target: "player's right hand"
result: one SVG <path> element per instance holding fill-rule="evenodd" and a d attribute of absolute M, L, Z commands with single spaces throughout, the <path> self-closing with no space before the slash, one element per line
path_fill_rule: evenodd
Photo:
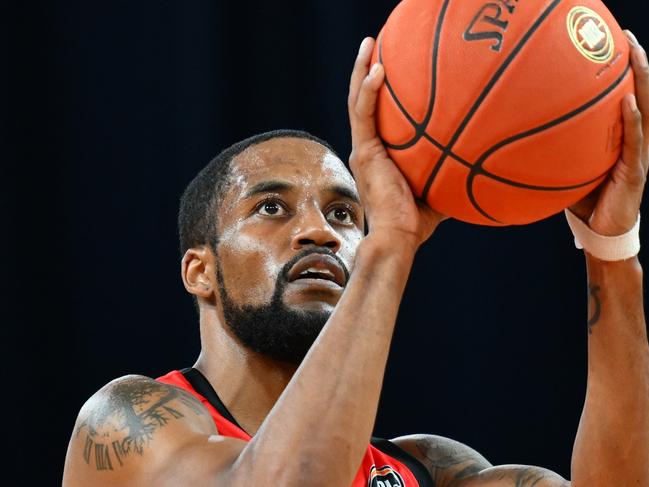
<path fill-rule="evenodd" d="M 406 180 L 389 156 L 376 130 L 375 113 L 379 90 L 384 80 L 383 66 L 377 63 L 370 69 L 370 63 L 375 40 L 367 37 L 362 43 L 355 63 L 351 78 L 348 102 L 349 115 L 352 135 L 352 152 L 350 156 L 350 166 L 355 178 L 368 222 L 370 234 L 381 234 L 401 246 L 407 243 L 412 243 L 415 250 L 431 236 L 438 224 L 446 218 L 426 205 L 416 201 Z"/>

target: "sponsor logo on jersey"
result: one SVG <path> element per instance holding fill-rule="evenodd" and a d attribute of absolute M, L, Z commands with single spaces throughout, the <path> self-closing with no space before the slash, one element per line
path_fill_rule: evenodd
<path fill-rule="evenodd" d="M 401 476 L 393 467 L 386 465 L 382 467 L 378 468 L 374 465 L 370 468 L 368 487 L 406 487 L 406 484 Z"/>
<path fill-rule="evenodd" d="M 570 38 L 580 53 L 588 59 L 596 63 L 607 63 L 613 56 L 615 48 L 613 37 L 609 27 L 599 14 L 589 8 L 581 6 L 577 6 L 570 11 L 567 18 L 567 25 Z"/>

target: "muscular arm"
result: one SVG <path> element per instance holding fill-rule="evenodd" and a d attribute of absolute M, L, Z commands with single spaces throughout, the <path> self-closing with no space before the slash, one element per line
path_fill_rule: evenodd
<path fill-rule="evenodd" d="M 572 462 L 572 479 L 575 487 L 624 486 L 649 486 L 649 349 L 643 304 L 642 269 L 637 258 L 614 262 L 603 262 L 586 253 L 588 273 L 589 305 L 588 338 L 588 379 L 586 400 L 574 447 Z M 623 104 L 624 130 L 624 144 L 621 158 L 593 205 L 587 200 L 575 206 L 574 211 L 599 235 L 620 235 L 632 228 L 637 218 L 649 167 L 649 65 L 645 51 L 629 32 L 631 58 L 636 79 L 636 98 L 626 97 Z"/>
<path fill-rule="evenodd" d="M 641 486 L 649 485 L 649 349 L 643 309 L 642 270 L 637 259 L 608 263 L 587 256 L 589 299 L 588 346 L 589 354 L 587 396 L 574 448 L 572 466 L 573 485 L 577 487 L 592 487 L 616 485 Z"/>

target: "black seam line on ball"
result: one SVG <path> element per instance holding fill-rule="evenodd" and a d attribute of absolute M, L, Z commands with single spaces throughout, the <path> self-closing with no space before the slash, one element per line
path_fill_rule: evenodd
<path fill-rule="evenodd" d="M 445 0 L 440 13 L 436 27 L 433 46 L 432 63 L 431 88 L 426 115 L 421 123 L 416 121 L 409 113 L 398 98 L 386 74 L 384 81 L 387 88 L 398 108 L 415 130 L 415 135 L 411 140 L 403 144 L 393 144 L 383 141 L 385 146 L 394 150 L 404 150 L 413 146 L 424 136 L 426 128 L 431 119 L 436 99 L 437 71 L 439 44 L 441 35 L 441 31 L 450 0 Z M 379 60 L 383 65 L 382 43 L 382 39 L 379 43 Z M 434 145 L 442 145 L 438 143 Z"/>
<path fill-rule="evenodd" d="M 485 217 L 495 222 L 502 223 L 488 214 L 478 205 L 473 193 L 473 183 L 476 176 L 491 174 L 492 179 L 500 180 L 501 179 L 484 170 L 483 166 L 491 155 L 506 146 L 519 140 L 539 133 L 561 124 L 587 110 L 599 102 L 617 88 L 629 74 L 631 69 L 630 63 L 626 67 L 620 76 L 609 86 L 596 96 L 581 106 L 570 112 L 540 126 L 518 134 L 504 140 L 495 145 L 482 154 L 475 164 L 471 165 L 471 171 L 467 179 L 467 194 L 473 206 Z M 602 178 L 607 172 L 590 181 L 577 185 L 562 187 L 548 187 L 525 185 L 511 181 L 505 181 L 510 185 L 522 188 L 543 191 L 565 191 L 587 186 Z"/>
<path fill-rule="evenodd" d="M 513 61 L 532 36 L 539 28 L 552 12 L 563 0 L 554 0 L 550 6 L 545 10 L 526 33 L 488 83 L 463 120 L 446 147 L 446 151 L 440 156 L 424 187 L 421 197 L 425 200 L 432 185 L 441 168 L 453 147 L 483 102 L 500 79 Z"/>
<path fill-rule="evenodd" d="M 500 176 L 480 167 L 479 171 L 475 171 L 482 176 L 509 185 L 524 189 L 547 191 L 564 191 L 573 189 L 577 189 L 581 187 L 586 186 L 599 179 L 608 172 L 608 171 L 588 182 L 575 185 L 563 186 L 544 186 L 527 184 Z M 457 162 L 469 169 L 473 169 L 474 165 L 456 154 L 450 152 L 449 156 L 451 157 Z M 425 135 L 423 136 L 432 143 L 436 143 Z"/>
<path fill-rule="evenodd" d="M 473 190 L 473 181 L 477 175 L 481 175 L 512 186 L 524 189 L 539 191 L 556 192 L 577 189 L 588 186 L 600 180 L 607 175 L 608 171 L 589 181 L 575 185 L 558 187 L 549 187 L 529 185 L 508 180 L 489 173 L 483 172 L 482 170 L 470 174 L 467 178 L 467 195 L 474 208 L 486 218 L 494 222 L 501 224 L 505 224 L 487 213 L 477 202 Z"/>

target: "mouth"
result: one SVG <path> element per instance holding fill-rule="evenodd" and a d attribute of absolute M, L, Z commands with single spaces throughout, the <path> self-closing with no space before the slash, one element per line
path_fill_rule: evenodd
<path fill-rule="evenodd" d="M 344 287 L 346 283 L 346 276 L 344 271 L 340 264 L 333 257 L 326 254 L 311 254 L 297 261 L 289 271 L 287 277 L 289 282 L 294 282 L 302 279 L 331 281 L 341 287 Z"/>

